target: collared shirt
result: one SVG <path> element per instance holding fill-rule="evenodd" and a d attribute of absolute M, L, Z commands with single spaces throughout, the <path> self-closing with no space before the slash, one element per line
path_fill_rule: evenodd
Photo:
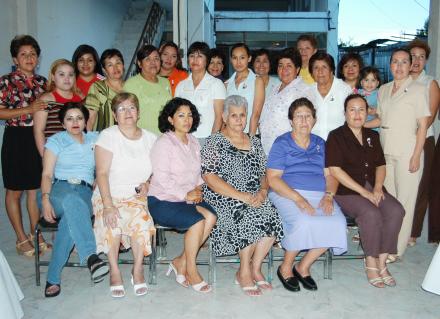
<path fill-rule="evenodd" d="M 245 129 L 245 133 L 249 131 L 250 121 L 253 109 L 253 104 L 255 93 L 255 87 L 256 75 L 252 70 L 248 69 L 249 73 L 245 80 L 240 83 L 237 88 L 235 81 L 236 76 L 236 72 L 225 82 L 226 86 L 226 96 L 237 95 L 244 97 L 247 101 L 248 106 L 247 111 L 247 124 Z"/>
<path fill-rule="evenodd" d="M 378 133 L 368 128 L 362 128 L 362 143 L 361 145 L 351 130 L 346 123 L 330 133 L 326 142 L 325 167 L 339 167 L 343 170 L 354 180 L 363 187 L 367 182 L 374 187 L 375 183 L 375 175 L 377 167 L 385 165 L 385 160 L 383 151 L 380 142 Z M 340 183 L 336 194 L 341 195 L 358 194 Z"/>
<path fill-rule="evenodd" d="M 305 149 L 298 146 L 291 136 L 291 132 L 287 132 L 276 139 L 270 151 L 267 168 L 279 170 L 283 170 L 282 178 L 291 189 L 314 191 L 325 191 L 326 184 L 324 172 L 325 141 L 318 136 L 311 134 L 309 146 Z"/>
<path fill-rule="evenodd" d="M 70 134 L 66 131 L 62 131 L 49 137 L 45 145 L 45 148 L 53 153 L 57 158 L 54 170 L 54 177 L 58 179 L 65 180 L 73 178 L 83 180 L 90 184 L 93 184 L 94 178 L 95 168 L 94 149 L 95 143 L 98 137 L 98 132 L 93 132 L 83 133 L 83 142 L 82 144 L 72 138 Z"/>
<path fill-rule="evenodd" d="M 329 132 L 344 124 L 345 120 L 344 109 L 344 102 L 347 96 L 352 93 L 352 88 L 340 79 L 333 77 L 333 82 L 328 94 L 324 97 L 319 93 L 316 82 L 312 87 L 313 92 L 314 90 L 316 105 L 315 103 L 316 113 L 316 123 L 311 132 L 326 140 Z"/>
<path fill-rule="evenodd" d="M 428 103 L 429 101 L 429 92 L 431 85 L 431 84 L 434 79 L 435 78 L 431 76 L 426 74 L 425 70 L 422 70 L 421 74 L 417 77 L 416 81 L 423 84 L 427 87 L 428 93 Z M 427 137 L 434 136 L 434 129 L 432 124 L 428 129 L 427 132 Z"/>
<path fill-rule="evenodd" d="M 415 81 L 409 76 L 405 82 L 401 84 L 399 90 L 392 95 L 394 81 L 385 84 L 379 88 L 377 113 L 381 121 L 380 139 L 385 154 L 397 156 L 413 154 L 412 153 L 416 144 L 416 134 L 418 126 L 417 119 L 430 116 L 428 100 L 428 91 L 425 85 Z"/>
<path fill-rule="evenodd" d="M 288 111 L 289 107 L 294 100 L 302 97 L 306 97 L 314 104 L 314 95 L 309 86 L 299 77 L 290 82 L 283 90 L 279 91 L 282 83 L 281 82 L 273 89 L 271 94 L 266 97 L 261 116 L 259 125 L 261 136 L 261 141 L 265 154 L 269 154 L 270 148 L 277 137 L 286 132 L 291 131 L 291 126 L 288 117 Z"/>
<path fill-rule="evenodd" d="M 143 78 L 141 74 L 135 76 L 128 79 L 125 83 L 122 89 L 126 92 L 134 93 L 137 97 L 139 101 L 139 117 L 138 126 L 156 134 L 160 134 L 158 127 L 158 120 L 159 114 L 165 104 L 172 98 L 170 85 L 168 80 L 159 76 L 157 78 L 159 82 L 153 83 Z"/>
<path fill-rule="evenodd" d="M 19 70 L 0 77 L 0 104 L 10 109 L 15 109 L 27 107 L 41 95 L 46 91 L 47 80 L 43 77 L 36 74 L 31 77 L 28 77 Z M 32 114 L 24 114 L 19 117 L 6 120 L 6 126 L 33 126 L 33 119 Z"/>
<path fill-rule="evenodd" d="M 201 169 L 200 146 L 196 138 L 189 134 L 187 136 L 188 140 L 188 144 L 184 144 L 181 140 L 177 138 L 173 132 L 166 132 L 156 142 L 151 151 L 151 158 L 153 171 L 153 175 L 150 184 L 148 195 L 153 196 L 161 200 L 176 202 L 184 201 L 187 193 L 203 183 L 201 176 Z"/>
<path fill-rule="evenodd" d="M 196 88 L 193 82 L 192 75 L 179 83 L 176 89 L 175 96 L 187 99 L 191 101 L 196 106 L 201 118 L 200 119 L 200 124 L 197 131 L 192 134 L 198 138 L 205 138 L 211 135 L 212 128 L 215 119 L 214 104 L 214 100 L 224 100 L 226 95 L 226 90 L 224 84 L 218 79 L 212 76 L 206 71 L 204 77 Z"/>

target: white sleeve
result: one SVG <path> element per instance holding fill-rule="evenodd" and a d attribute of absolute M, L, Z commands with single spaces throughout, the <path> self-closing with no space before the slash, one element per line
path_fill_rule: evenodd
<path fill-rule="evenodd" d="M 225 86 L 221 80 L 217 79 L 216 78 L 214 82 L 213 80 L 212 91 L 213 95 L 212 95 L 214 100 L 218 100 L 219 99 L 224 100 L 226 97 L 226 90 Z"/>

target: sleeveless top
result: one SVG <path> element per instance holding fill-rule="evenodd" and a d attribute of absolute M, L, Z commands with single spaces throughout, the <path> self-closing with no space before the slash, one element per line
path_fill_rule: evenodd
<path fill-rule="evenodd" d="M 46 139 L 54 134 L 64 130 L 61 122 L 59 121 L 58 116 L 59 111 L 63 106 L 54 105 L 48 112 L 45 130 L 44 132 Z M 68 102 L 81 102 L 82 98 L 79 95 L 75 94 L 69 99 L 65 98 L 55 91 L 51 92 L 55 98 L 55 102 L 64 104 Z"/>
<path fill-rule="evenodd" d="M 235 82 L 236 72 L 226 81 L 227 85 L 226 91 L 226 96 L 235 95 L 239 95 L 246 98 L 248 104 L 247 115 L 247 124 L 245 132 L 249 131 L 250 120 L 253 108 L 253 103 L 255 91 L 255 87 L 256 75 L 252 70 L 248 69 L 249 71 L 247 78 L 238 85 L 238 88 L 236 87 Z"/>
<path fill-rule="evenodd" d="M 435 78 L 431 76 L 426 74 L 425 70 L 423 70 L 416 80 L 418 82 L 423 84 L 427 87 L 428 101 L 429 103 L 429 92 L 430 86 L 432 82 L 434 79 Z M 428 128 L 427 133 L 427 138 L 433 136 L 434 136 L 434 132 L 433 125 L 432 125 Z"/>

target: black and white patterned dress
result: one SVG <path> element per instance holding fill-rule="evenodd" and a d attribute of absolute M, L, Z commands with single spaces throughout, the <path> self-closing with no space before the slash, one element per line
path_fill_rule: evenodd
<path fill-rule="evenodd" d="M 267 198 L 263 204 L 257 208 L 252 207 L 238 200 L 218 194 L 204 184 L 203 188 L 204 200 L 212 206 L 217 213 L 218 220 L 211 234 L 215 254 L 219 256 L 236 254 L 242 249 L 256 242 L 263 237 L 274 236 L 278 242 L 283 236 L 282 223 L 276 209 Z M 220 132 L 208 137 L 201 153 L 203 174 L 215 174 L 239 191 L 255 194 L 260 188 L 260 178 L 265 175 L 266 163 L 266 158 L 259 139 L 255 137 L 250 137 L 251 149 L 247 152 L 240 151 L 234 146 Z"/>

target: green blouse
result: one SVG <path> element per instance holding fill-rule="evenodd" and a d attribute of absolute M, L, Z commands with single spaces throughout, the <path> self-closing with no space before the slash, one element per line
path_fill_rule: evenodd
<path fill-rule="evenodd" d="M 115 97 L 117 93 L 108 86 L 104 79 L 93 83 L 89 90 L 86 100 L 86 107 L 90 110 L 97 111 L 97 118 L 94 125 L 93 130 L 100 131 L 113 125 L 114 125 L 114 120 L 111 109 L 111 100 Z"/>

